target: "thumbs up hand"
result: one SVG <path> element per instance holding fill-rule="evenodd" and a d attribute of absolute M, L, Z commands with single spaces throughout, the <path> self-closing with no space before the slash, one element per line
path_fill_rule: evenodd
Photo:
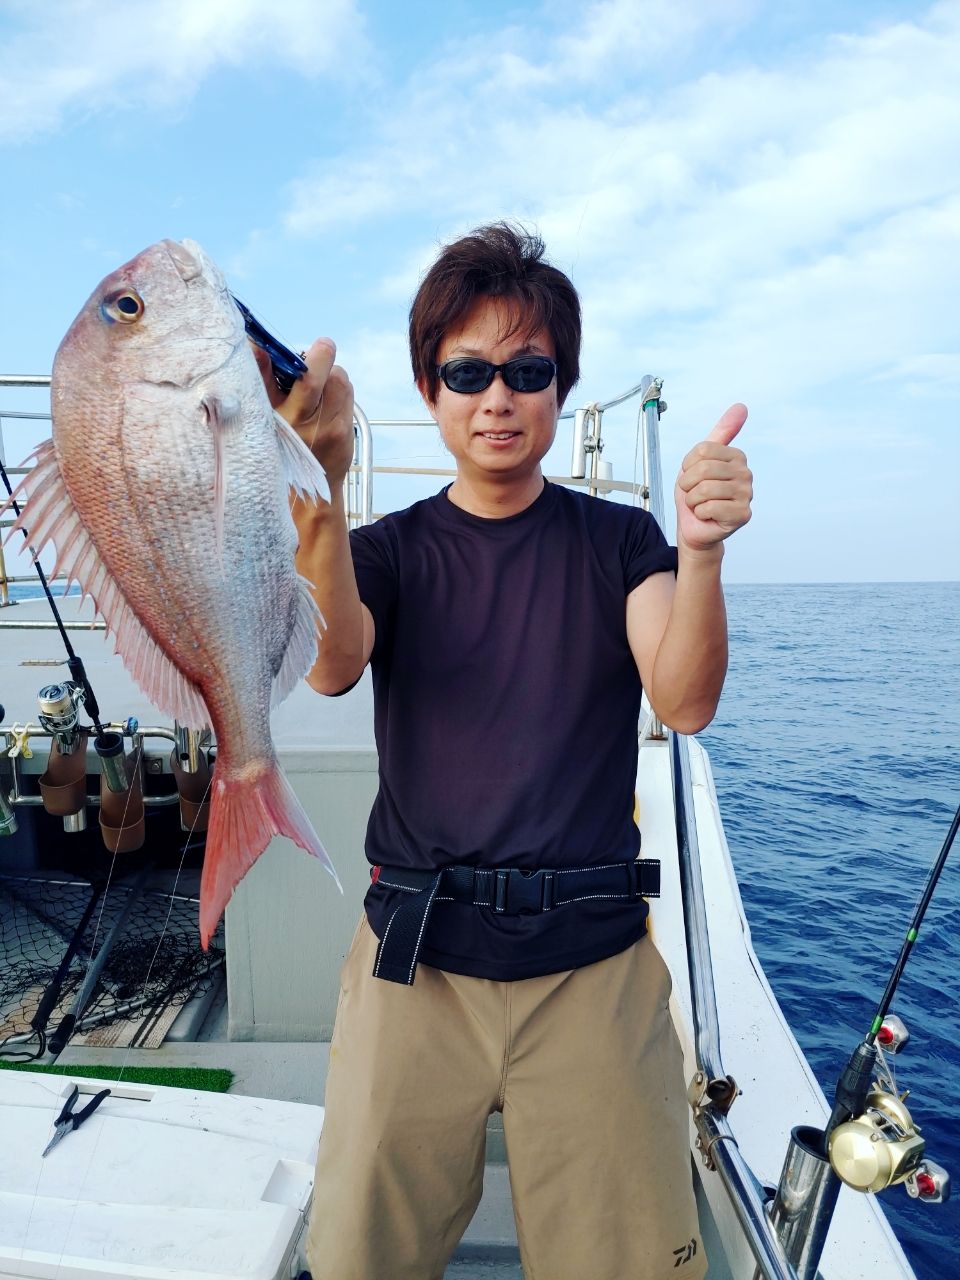
<path fill-rule="evenodd" d="M 705 551 L 717 546 L 751 519 L 752 477 L 744 452 L 730 445 L 747 420 L 747 408 L 741 404 L 734 404 L 721 417 L 705 440 L 697 444 L 684 458 L 675 488 L 675 498 L 678 515 L 678 544 L 694 551 Z"/>

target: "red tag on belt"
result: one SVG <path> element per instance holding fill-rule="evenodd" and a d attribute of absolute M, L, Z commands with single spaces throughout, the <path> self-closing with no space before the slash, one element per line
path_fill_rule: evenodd
<path fill-rule="evenodd" d="M 371 873 L 371 880 L 374 884 L 378 881 L 381 870 L 381 866 L 377 865 L 372 868 Z"/>

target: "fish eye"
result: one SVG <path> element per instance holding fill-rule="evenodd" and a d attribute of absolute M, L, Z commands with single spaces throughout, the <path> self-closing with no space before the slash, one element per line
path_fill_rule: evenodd
<path fill-rule="evenodd" d="M 145 309 L 142 298 L 134 291 L 130 289 L 124 289 L 108 295 L 101 304 L 101 313 L 105 319 L 128 324 L 136 322 L 142 315 Z"/>

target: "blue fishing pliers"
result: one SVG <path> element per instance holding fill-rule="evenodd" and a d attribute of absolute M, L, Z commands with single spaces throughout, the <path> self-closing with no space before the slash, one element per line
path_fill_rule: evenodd
<path fill-rule="evenodd" d="M 73 1111 L 80 1092 L 78 1086 L 74 1085 L 55 1123 L 55 1133 L 42 1154 L 44 1158 L 69 1131 L 77 1129 L 99 1106 L 111 1093 L 111 1089 L 104 1089 L 94 1095 L 90 1102 L 78 1112 Z"/>

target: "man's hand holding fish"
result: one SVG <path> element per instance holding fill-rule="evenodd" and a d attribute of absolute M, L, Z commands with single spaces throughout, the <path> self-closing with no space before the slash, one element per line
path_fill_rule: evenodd
<path fill-rule="evenodd" d="M 331 338 L 317 338 L 304 355 L 308 371 L 295 382 L 286 397 L 279 389 L 272 375 L 269 357 L 263 349 L 251 343 L 269 397 L 274 407 L 292 426 L 323 467 L 330 485 L 342 483 L 352 462 L 354 450 L 353 421 L 354 399 L 352 384 L 345 370 L 335 363 L 336 347 Z"/>
<path fill-rule="evenodd" d="M 330 502 L 312 502 L 296 496 L 291 505 L 299 539 L 296 563 L 298 573 L 312 585 L 312 593 L 325 625 L 316 663 L 307 676 L 308 683 L 320 692 L 334 693 L 350 687 L 360 676 L 373 648 L 373 622 L 368 610 L 360 602 L 350 551 L 346 516 L 344 483 L 354 455 L 354 390 L 345 369 L 335 364 L 336 348 L 331 339 L 319 337 L 305 353 L 307 371 L 285 398 L 277 389 L 266 353 L 253 348 L 273 406 L 287 420 L 324 468 L 330 491 Z"/>

